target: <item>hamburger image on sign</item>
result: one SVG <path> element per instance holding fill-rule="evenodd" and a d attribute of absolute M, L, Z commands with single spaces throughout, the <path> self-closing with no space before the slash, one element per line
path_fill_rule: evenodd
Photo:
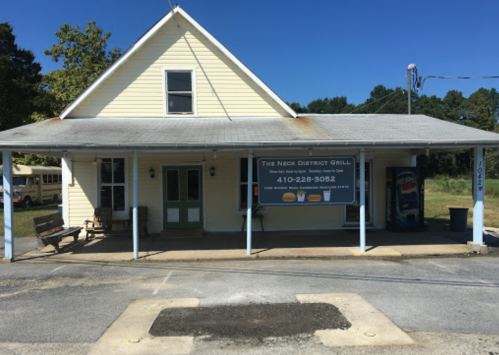
<path fill-rule="evenodd" d="M 282 199 L 285 202 L 294 202 L 296 199 L 296 195 L 293 193 L 290 192 L 283 194 Z"/>

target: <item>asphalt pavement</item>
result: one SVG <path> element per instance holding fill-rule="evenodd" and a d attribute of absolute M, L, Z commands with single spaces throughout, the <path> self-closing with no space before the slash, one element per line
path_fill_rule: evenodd
<path fill-rule="evenodd" d="M 499 310 L 499 258 L 490 255 L 444 258 L 364 260 L 257 260 L 214 262 L 164 263 L 138 262 L 111 264 L 39 263 L 20 262 L 0 265 L 0 354 L 37 354 L 49 347 L 51 353 L 63 353 L 70 348 L 72 354 L 86 353 L 89 349 L 134 299 L 200 298 L 200 306 L 267 304 L 297 302 L 295 294 L 340 293 L 358 293 L 402 329 L 425 344 L 433 344 L 430 353 L 438 354 L 453 347 L 466 354 L 479 348 L 486 354 L 499 354 Z M 198 344 L 192 353 L 230 353 L 241 349 L 215 347 L 202 349 Z M 275 344 L 285 353 L 287 345 L 295 352 L 302 348 L 292 344 Z M 343 349 L 336 349 L 334 353 L 363 353 L 367 349 L 357 348 L 347 352 Z M 412 354 L 417 347 L 407 347 L 398 352 Z M 247 348 L 247 353 L 261 353 L 262 349 Z M 320 345 L 310 345 L 316 353 L 322 353 Z M 367 353 L 384 353 L 390 349 L 379 349 Z M 269 344 L 268 353 L 275 353 Z"/>

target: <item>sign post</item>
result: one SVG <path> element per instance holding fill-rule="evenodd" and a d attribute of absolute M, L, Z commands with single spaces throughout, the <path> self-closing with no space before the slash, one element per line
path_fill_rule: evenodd
<path fill-rule="evenodd" d="M 355 178 L 356 164 L 354 156 L 344 156 L 340 157 L 307 157 L 259 158 L 258 163 L 258 188 L 259 206 L 292 206 L 315 205 L 351 205 L 355 203 Z"/>

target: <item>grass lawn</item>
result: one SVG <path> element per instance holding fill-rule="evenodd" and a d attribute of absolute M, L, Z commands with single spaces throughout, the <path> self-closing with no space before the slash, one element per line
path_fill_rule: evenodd
<path fill-rule="evenodd" d="M 431 180 L 427 179 L 425 182 L 425 220 L 431 223 L 450 223 L 449 207 L 460 207 L 469 208 L 468 217 L 468 225 L 473 226 L 473 200 L 471 192 L 468 191 L 456 193 L 447 191 L 443 188 L 441 180 Z M 488 227 L 494 227 L 499 228 L 499 180 L 495 179 L 487 179 L 485 182 L 486 191 L 484 204 L 485 208 L 484 213 L 484 225 Z M 467 181 L 470 185 L 472 181 Z"/>
<path fill-rule="evenodd" d="M 57 212 L 57 204 L 52 204 L 50 205 L 45 205 L 33 207 L 28 209 L 26 208 L 14 208 L 14 231 L 15 237 L 35 237 L 32 220 L 35 217 L 46 215 L 52 213 Z M 0 211 L 0 236 L 4 237 L 4 214 L 3 207 Z"/>

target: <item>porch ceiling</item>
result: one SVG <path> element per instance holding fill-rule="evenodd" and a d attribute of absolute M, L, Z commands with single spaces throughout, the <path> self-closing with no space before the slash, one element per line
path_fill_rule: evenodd
<path fill-rule="evenodd" d="M 213 118 L 138 118 L 52 119 L 0 132 L 0 149 L 5 150 L 59 152 L 65 150 L 148 150 L 225 149 L 316 147 L 349 148 L 368 148 L 423 149 L 427 147 L 442 150 L 476 147 L 499 147 L 499 134 L 484 131 L 421 115 L 309 115 L 296 118 Z"/>

